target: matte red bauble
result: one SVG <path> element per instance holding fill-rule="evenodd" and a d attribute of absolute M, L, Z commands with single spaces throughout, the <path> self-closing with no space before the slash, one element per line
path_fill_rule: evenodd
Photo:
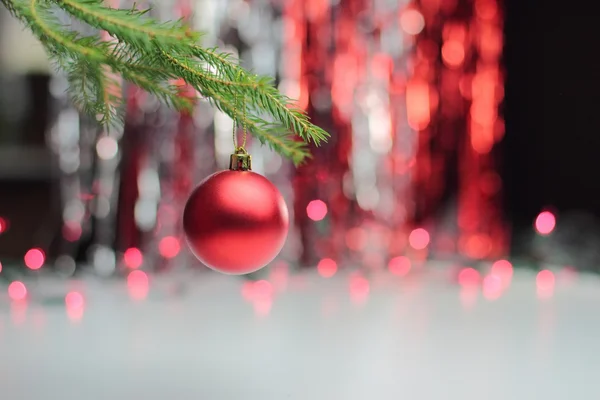
<path fill-rule="evenodd" d="M 183 225 L 188 244 L 196 257 L 207 266 L 214 270 L 227 274 L 239 275 L 255 272 L 270 263 L 280 252 L 286 240 L 289 224 L 288 209 L 278 189 L 266 178 L 250 170 L 250 156 L 241 154 L 232 155 L 232 161 L 230 170 L 218 172 L 208 177 L 195 188 L 185 206 L 183 217 Z"/>

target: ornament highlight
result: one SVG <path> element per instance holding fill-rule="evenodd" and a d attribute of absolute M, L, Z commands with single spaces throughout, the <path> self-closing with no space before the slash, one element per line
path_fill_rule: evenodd
<path fill-rule="evenodd" d="M 289 224 L 289 213 L 281 193 L 268 179 L 251 171 L 251 158 L 243 148 L 238 148 L 235 154 L 231 155 L 230 169 L 213 174 L 202 181 L 194 190 L 188 200 L 183 213 L 183 225 L 187 242 L 193 253 L 200 261 L 213 270 L 226 274 L 239 275 L 255 272 L 268 264 L 279 254 L 286 240 Z"/>

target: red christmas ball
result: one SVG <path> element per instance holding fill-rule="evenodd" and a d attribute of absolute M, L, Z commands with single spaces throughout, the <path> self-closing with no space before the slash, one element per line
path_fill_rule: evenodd
<path fill-rule="evenodd" d="M 236 275 L 252 273 L 265 266 L 275 258 L 281 250 L 286 240 L 289 224 L 288 209 L 279 191 L 268 179 L 251 171 L 227 170 L 210 175 L 194 189 L 185 207 L 183 217 L 183 225 L 188 244 L 196 257 L 203 263 L 212 269 L 223 273 Z"/>

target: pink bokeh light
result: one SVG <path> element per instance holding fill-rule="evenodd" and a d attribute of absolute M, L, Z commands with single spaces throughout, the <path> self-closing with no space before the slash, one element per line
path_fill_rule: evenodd
<path fill-rule="evenodd" d="M 313 200 L 308 204 L 307 209 L 307 215 L 311 220 L 316 221 L 320 221 L 324 219 L 327 214 L 328 210 L 326 203 L 321 200 Z"/>
<path fill-rule="evenodd" d="M 408 274 L 411 268 L 411 262 L 409 258 L 402 256 L 392 258 L 389 262 L 388 267 L 390 272 L 395 275 L 400 276 L 404 276 Z"/>
<path fill-rule="evenodd" d="M 535 228 L 537 232 L 541 235 L 548 235 L 554 231 L 556 224 L 556 217 L 552 213 L 548 211 L 544 211 L 539 214 L 536 219 L 535 224 Z"/>
<path fill-rule="evenodd" d="M 317 266 L 318 272 L 322 277 L 327 278 L 333 277 L 336 274 L 337 270 L 337 264 L 334 260 L 329 258 L 325 258 L 320 261 Z"/>
<path fill-rule="evenodd" d="M 19 281 L 13 281 L 8 287 L 8 294 L 11 300 L 16 301 L 21 301 L 26 299 L 27 295 L 27 289 L 24 283 Z"/>
<path fill-rule="evenodd" d="M 140 267 L 143 263 L 143 255 L 141 251 L 137 248 L 130 248 L 125 251 L 124 256 L 124 262 L 127 267 L 132 269 L 136 269 Z"/>
<path fill-rule="evenodd" d="M 168 236 L 161 239 L 159 243 L 159 251 L 161 255 L 165 258 L 169 259 L 174 258 L 180 253 L 181 247 L 180 240 L 177 238 L 172 236 Z"/>
<path fill-rule="evenodd" d="M 461 270 L 458 275 L 458 281 L 461 286 L 466 287 L 473 287 L 479 285 L 481 279 L 480 272 L 470 267 L 468 267 Z"/>
<path fill-rule="evenodd" d="M 41 249 L 37 248 L 32 249 L 28 250 L 24 257 L 24 261 L 26 266 L 32 270 L 38 270 L 44 265 L 45 261 L 45 253 Z"/>
<path fill-rule="evenodd" d="M 428 245 L 430 241 L 430 235 L 425 229 L 421 228 L 417 228 L 412 231 L 409 236 L 409 243 L 414 249 L 421 250 L 425 249 Z"/>

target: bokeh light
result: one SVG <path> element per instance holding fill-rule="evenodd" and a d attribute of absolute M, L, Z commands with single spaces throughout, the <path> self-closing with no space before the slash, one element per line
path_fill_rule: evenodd
<path fill-rule="evenodd" d="M 412 35 L 417 35 L 424 29 L 425 25 L 425 20 L 422 14 L 418 10 L 412 9 L 408 9 L 401 13 L 400 20 L 400 24 L 402 28 L 407 34 Z"/>
<path fill-rule="evenodd" d="M 72 308 L 80 308 L 84 306 L 84 298 L 82 294 L 78 292 L 74 291 L 73 292 L 69 292 L 65 297 L 65 303 L 67 307 Z"/>
<path fill-rule="evenodd" d="M 358 227 L 348 230 L 345 236 L 346 245 L 347 245 L 349 249 L 356 251 L 362 250 L 365 246 L 368 239 L 368 235 L 365 229 Z"/>
<path fill-rule="evenodd" d="M 499 260 L 494 262 L 491 269 L 491 274 L 499 278 L 502 282 L 504 286 L 507 286 L 510 282 L 512 278 L 513 274 L 513 266 L 509 261 L 505 260 Z"/>
<path fill-rule="evenodd" d="M 4 233 L 7 229 L 8 227 L 8 223 L 4 218 L 0 217 L 0 234 Z"/>
<path fill-rule="evenodd" d="M 495 1 L 491 0 L 475 0 L 475 10 L 477 17 L 483 20 L 492 20 L 497 16 L 498 7 Z"/>
<path fill-rule="evenodd" d="M 317 266 L 318 272 L 322 277 L 327 278 L 333 277 L 337 271 L 337 264 L 333 259 L 329 258 L 325 258 L 320 261 Z"/>
<path fill-rule="evenodd" d="M 27 251 L 24 257 L 25 264 L 29 269 L 34 270 L 38 270 L 44 265 L 45 261 L 45 254 L 40 248 L 34 248 Z"/>
<path fill-rule="evenodd" d="M 461 269 L 458 275 L 458 281 L 461 286 L 466 287 L 473 287 L 479 285 L 481 279 L 480 272 L 470 267 Z"/>
<path fill-rule="evenodd" d="M 486 299 L 491 300 L 496 300 L 501 296 L 503 288 L 502 281 L 500 278 L 494 275 L 487 275 L 483 281 L 483 294 Z"/>
<path fill-rule="evenodd" d="M 83 316 L 85 303 L 84 297 L 81 293 L 74 291 L 68 293 L 65 297 L 65 302 L 67 315 L 70 320 L 75 322 L 81 320 Z"/>
<path fill-rule="evenodd" d="M 108 136 L 104 136 L 97 141 L 96 150 L 99 158 L 106 161 L 115 158 L 118 152 L 118 145 L 117 141 L 113 138 Z"/>
<path fill-rule="evenodd" d="M 142 300 L 146 298 L 148 294 L 149 290 L 149 280 L 148 275 L 144 272 L 140 270 L 137 270 L 130 272 L 127 278 L 127 284 L 129 292 L 131 298 L 135 300 Z"/>
<path fill-rule="evenodd" d="M 367 300 L 370 290 L 370 284 L 368 280 L 362 276 L 358 275 L 353 275 L 350 280 L 350 296 L 352 301 L 359 304 L 364 302 Z"/>
<path fill-rule="evenodd" d="M 70 242 L 74 242 L 80 239 L 82 234 L 82 228 L 80 223 L 71 221 L 67 221 L 63 226 L 62 230 L 62 234 L 65 239 Z"/>
<path fill-rule="evenodd" d="M 254 282 L 247 281 L 242 284 L 241 292 L 242 296 L 246 301 L 250 301 L 253 299 L 254 291 Z"/>
<path fill-rule="evenodd" d="M 447 66 L 452 68 L 456 68 L 461 66 L 465 58 L 465 49 L 463 44 L 456 40 L 449 40 L 444 43 L 441 50 L 442 54 L 442 58 Z"/>
<path fill-rule="evenodd" d="M 127 267 L 132 269 L 136 269 L 140 267 L 143 263 L 143 255 L 139 248 L 130 248 L 125 251 L 124 256 L 124 262 Z"/>
<path fill-rule="evenodd" d="M 538 289 L 543 290 L 550 290 L 554 288 L 555 282 L 555 277 L 553 272 L 549 270 L 542 270 L 537 274 L 536 279 L 536 284 Z"/>
<path fill-rule="evenodd" d="M 180 240 L 177 238 L 172 236 L 168 236 L 161 239 L 159 243 L 159 251 L 161 255 L 165 258 L 169 259 L 174 258 L 180 253 L 181 247 Z"/>
<path fill-rule="evenodd" d="M 11 300 L 16 301 L 20 301 L 26 299 L 27 295 L 27 289 L 24 283 L 19 281 L 13 281 L 8 287 L 8 294 Z"/>
<path fill-rule="evenodd" d="M 430 235 L 424 228 L 419 228 L 412 231 L 409 236 L 409 242 L 411 246 L 415 249 L 420 250 L 424 249 L 428 246 L 430 239 Z"/>
<path fill-rule="evenodd" d="M 315 221 L 319 221 L 324 219 L 327 214 L 328 210 L 327 205 L 321 200 L 313 200 L 308 204 L 307 209 L 307 215 L 311 220 Z"/>
<path fill-rule="evenodd" d="M 465 254 L 471 258 L 476 259 L 483 259 L 488 256 L 492 249 L 492 244 L 491 239 L 488 235 L 484 234 L 472 234 L 474 235 L 469 235 L 459 240 L 459 246 L 461 251 Z"/>
<path fill-rule="evenodd" d="M 254 299 L 268 299 L 272 297 L 274 293 L 274 290 L 272 285 L 269 281 L 265 280 L 260 280 L 255 282 L 253 286 L 254 294 Z"/>
<path fill-rule="evenodd" d="M 537 274 L 536 279 L 536 290 L 538 298 L 542 300 L 546 300 L 551 298 L 553 296 L 555 287 L 555 276 L 553 272 L 549 270 L 542 270 Z"/>
<path fill-rule="evenodd" d="M 393 258 L 389 261 L 388 268 L 391 273 L 398 276 L 404 276 L 408 274 L 411 268 L 411 262 L 409 258 L 404 256 L 399 256 Z"/>
<path fill-rule="evenodd" d="M 555 215 L 548 211 L 545 211 L 540 213 L 537 217 L 535 221 L 535 228 L 537 232 L 541 235 L 548 235 L 554 231 L 556 224 L 556 220 Z"/>

